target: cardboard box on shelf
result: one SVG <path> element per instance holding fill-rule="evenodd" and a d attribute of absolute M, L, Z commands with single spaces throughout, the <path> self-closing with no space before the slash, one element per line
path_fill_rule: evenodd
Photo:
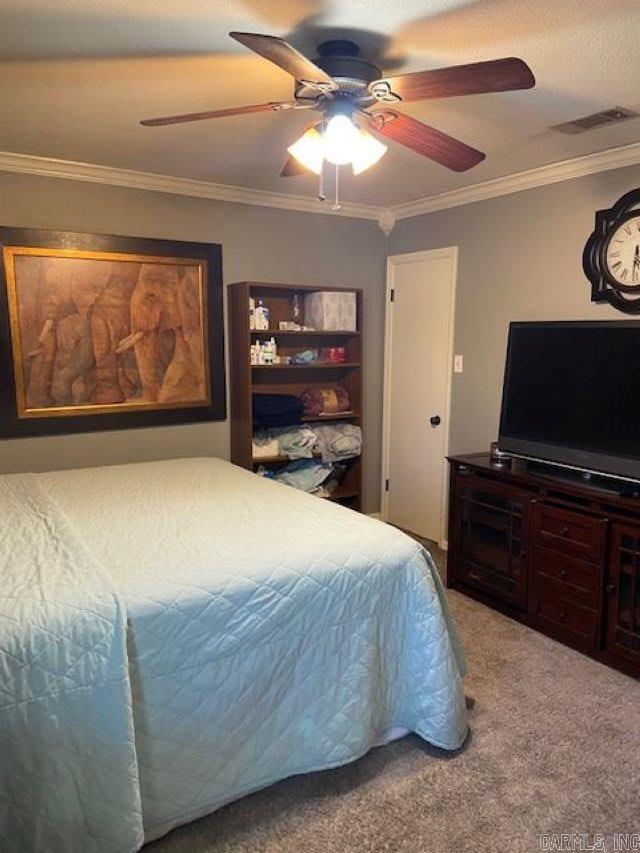
<path fill-rule="evenodd" d="M 356 331 L 356 294 L 351 292 L 317 291 L 304 296 L 305 325 L 321 331 Z"/>

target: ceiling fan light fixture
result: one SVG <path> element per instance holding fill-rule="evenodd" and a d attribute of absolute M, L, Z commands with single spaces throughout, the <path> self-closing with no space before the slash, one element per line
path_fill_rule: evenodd
<path fill-rule="evenodd" d="M 366 131 L 361 129 L 359 132 L 359 137 L 358 142 L 354 149 L 351 159 L 353 174 L 358 175 L 365 171 L 377 163 L 384 156 L 389 148 Z"/>
<path fill-rule="evenodd" d="M 353 154 L 360 142 L 360 132 L 348 116 L 341 114 L 336 114 L 328 122 L 322 138 L 324 158 L 329 162 L 337 166 L 349 164 L 352 160 Z"/>
<path fill-rule="evenodd" d="M 310 171 L 318 175 L 322 172 L 324 152 L 323 138 L 315 127 L 311 127 L 295 142 L 287 148 L 288 153 L 298 161 L 303 166 Z"/>

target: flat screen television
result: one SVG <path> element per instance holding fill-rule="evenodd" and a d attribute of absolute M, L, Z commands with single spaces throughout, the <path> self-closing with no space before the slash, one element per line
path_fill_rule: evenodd
<path fill-rule="evenodd" d="M 498 444 L 500 449 L 514 455 L 631 480 L 640 480 L 640 321 L 612 321 L 608 322 L 515 322 L 510 324 Z"/>

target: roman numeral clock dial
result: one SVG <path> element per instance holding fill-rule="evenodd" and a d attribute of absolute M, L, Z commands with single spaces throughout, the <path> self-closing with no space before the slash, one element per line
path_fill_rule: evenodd
<path fill-rule="evenodd" d="M 640 284 L 640 213 L 617 228 L 612 234 L 607 246 L 605 258 L 610 275 L 621 285 Z"/>
<path fill-rule="evenodd" d="M 640 314 L 640 189 L 635 189 L 622 196 L 610 209 L 597 211 L 595 218 L 595 227 L 586 244 L 583 255 L 583 269 L 592 286 L 591 300 L 595 302 L 608 302 L 617 309 L 629 314 Z"/>

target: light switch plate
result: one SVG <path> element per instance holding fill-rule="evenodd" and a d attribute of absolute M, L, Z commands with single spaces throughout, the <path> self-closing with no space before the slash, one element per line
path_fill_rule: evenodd
<path fill-rule="evenodd" d="M 459 373 L 459 374 L 463 373 L 464 369 L 463 360 L 463 354 L 454 354 L 454 373 Z"/>

